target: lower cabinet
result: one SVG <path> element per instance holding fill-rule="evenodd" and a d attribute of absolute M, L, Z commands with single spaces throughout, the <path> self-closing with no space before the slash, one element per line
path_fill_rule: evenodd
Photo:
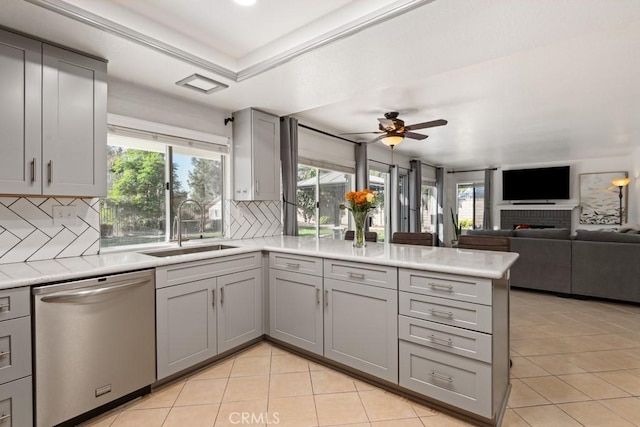
<path fill-rule="evenodd" d="M 0 385 L 0 426 L 33 426 L 32 389 L 32 377 L 28 376 L 5 384 Z"/>
<path fill-rule="evenodd" d="M 303 349 L 310 351 L 319 355 L 323 355 L 323 326 L 322 295 L 323 281 L 322 277 L 273 269 L 270 269 L 269 303 L 270 307 L 270 336 Z"/>
<path fill-rule="evenodd" d="M 156 290 L 157 377 L 161 379 L 178 372 L 258 337 L 263 334 L 262 299 L 262 273 L 260 269 L 251 270 L 198 280 L 161 288 Z"/>
<path fill-rule="evenodd" d="M 325 278 L 324 283 L 324 355 L 328 358 L 394 383 L 398 384 L 398 373 L 397 290 L 390 289 Z"/>

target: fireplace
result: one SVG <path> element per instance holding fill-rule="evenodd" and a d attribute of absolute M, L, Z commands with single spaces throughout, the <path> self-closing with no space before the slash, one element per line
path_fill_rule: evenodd
<path fill-rule="evenodd" d="M 521 209 L 502 209 L 500 212 L 500 228 L 509 230 L 514 229 L 519 225 L 527 225 L 531 228 L 562 228 L 571 229 L 572 211 L 568 210 L 540 209 L 533 209 L 529 210 Z"/>

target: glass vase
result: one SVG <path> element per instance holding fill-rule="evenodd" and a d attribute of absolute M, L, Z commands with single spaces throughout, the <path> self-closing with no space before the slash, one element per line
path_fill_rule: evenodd
<path fill-rule="evenodd" d="M 368 210 L 363 212 L 352 212 L 353 217 L 355 226 L 355 230 L 353 243 L 353 247 L 357 248 L 361 248 L 365 247 L 365 226 L 366 220 L 368 216 Z"/>

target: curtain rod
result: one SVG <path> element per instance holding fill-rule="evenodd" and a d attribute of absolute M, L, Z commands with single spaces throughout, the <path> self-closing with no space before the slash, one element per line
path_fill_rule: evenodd
<path fill-rule="evenodd" d="M 366 159 L 370 162 L 372 162 L 388 166 L 390 167 L 395 166 L 399 168 L 399 169 L 403 169 L 408 171 L 412 169 L 404 167 L 403 166 L 395 165 L 380 161 L 372 159 Z"/>
<path fill-rule="evenodd" d="M 338 136 L 329 133 L 300 123 L 298 123 L 298 126 L 318 133 L 331 137 L 348 142 L 352 143 L 353 144 L 359 144 L 359 142 L 357 142 Z"/>
<path fill-rule="evenodd" d="M 484 171 L 489 170 L 495 170 L 499 169 L 496 167 L 492 167 L 494 168 L 475 169 L 471 170 L 449 171 L 446 172 L 449 174 L 461 173 L 468 172 Z"/>

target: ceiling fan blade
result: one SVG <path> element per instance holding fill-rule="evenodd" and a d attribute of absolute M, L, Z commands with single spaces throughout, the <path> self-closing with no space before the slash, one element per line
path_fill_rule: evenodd
<path fill-rule="evenodd" d="M 427 122 L 410 125 L 405 127 L 406 130 L 415 130 L 428 128 L 446 125 L 448 122 L 447 120 L 439 119 L 440 120 L 435 120 Z"/>
<path fill-rule="evenodd" d="M 404 135 L 404 137 L 418 140 L 423 140 L 429 137 L 427 136 L 429 135 L 418 134 L 420 133 L 409 132 L 405 132 Z"/>
<path fill-rule="evenodd" d="M 342 133 L 338 135 L 354 135 L 371 134 L 380 134 L 385 132 L 378 131 L 376 132 L 367 132 L 349 133 Z"/>
<path fill-rule="evenodd" d="M 394 121 L 389 119 L 383 118 L 378 118 L 378 120 L 382 126 L 386 129 L 390 130 L 395 129 L 395 125 Z"/>
<path fill-rule="evenodd" d="M 370 144 L 378 141 L 382 139 L 387 136 L 386 132 L 384 135 L 380 135 L 380 136 L 371 140 L 365 142 L 366 144 Z"/>

